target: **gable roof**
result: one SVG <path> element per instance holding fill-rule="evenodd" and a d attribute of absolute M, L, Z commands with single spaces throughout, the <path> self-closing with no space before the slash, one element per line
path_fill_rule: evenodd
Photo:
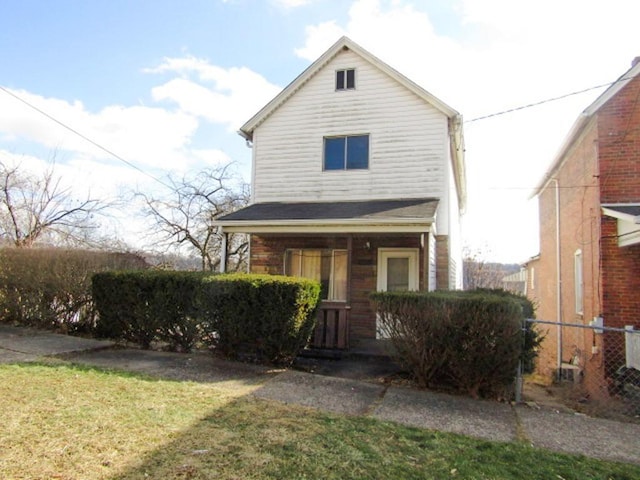
<path fill-rule="evenodd" d="M 448 117 L 453 118 L 461 116 L 458 112 L 403 75 L 345 36 L 343 36 L 268 103 L 257 113 L 241 127 L 239 133 L 248 140 L 252 139 L 253 131 L 277 109 L 295 93 L 320 70 L 343 50 L 350 50 L 391 77 Z"/>
<path fill-rule="evenodd" d="M 550 166 L 536 187 L 531 197 L 538 195 L 544 190 L 555 173 L 559 170 L 563 163 L 566 155 L 584 131 L 594 116 L 601 108 L 619 92 L 631 81 L 640 74 L 640 61 L 634 61 L 634 65 L 613 83 L 593 102 L 582 112 L 574 123 Z"/>
<path fill-rule="evenodd" d="M 344 35 L 268 103 L 241 127 L 238 133 L 248 141 L 252 141 L 254 130 L 300 89 L 319 71 L 324 67 L 343 50 L 350 50 L 386 74 L 442 113 L 449 119 L 450 143 L 454 174 L 460 210 L 464 210 L 466 202 L 466 171 L 464 159 L 464 140 L 461 114 L 366 50 Z"/>

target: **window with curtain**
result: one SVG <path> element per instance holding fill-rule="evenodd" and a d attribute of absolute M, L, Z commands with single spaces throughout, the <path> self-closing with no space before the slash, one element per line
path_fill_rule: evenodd
<path fill-rule="evenodd" d="M 322 300 L 339 301 L 347 301 L 347 250 L 313 249 L 288 249 L 285 255 L 285 275 L 298 276 L 319 281 L 322 287 L 321 296 Z"/>

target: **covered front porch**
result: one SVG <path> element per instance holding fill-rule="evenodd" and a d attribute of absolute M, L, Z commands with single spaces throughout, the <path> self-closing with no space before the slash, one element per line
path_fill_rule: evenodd
<path fill-rule="evenodd" d="M 415 200 L 368 202 L 342 202 L 327 204 L 257 204 L 219 219 L 224 232 L 250 233 L 250 273 L 256 273 L 301 276 L 318 280 L 322 287 L 322 300 L 318 312 L 318 320 L 311 344 L 313 348 L 327 350 L 346 350 L 364 341 L 377 339 L 376 317 L 369 300 L 370 292 L 378 290 L 427 290 L 436 288 L 437 239 L 434 229 L 434 219 L 438 201 L 419 199 Z M 304 211 L 307 218 L 296 218 L 296 209 Z M 287 219 L 267 218 L 277 216 L 277 211 Z M 247 218 L 257 214 L 257 209 L 263 218 Z M 350 210 L 351 216 L 346 218 L 344 210 Z"/>

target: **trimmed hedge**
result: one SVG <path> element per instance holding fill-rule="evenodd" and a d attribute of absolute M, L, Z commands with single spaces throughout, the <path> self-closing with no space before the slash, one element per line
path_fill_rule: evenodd
<path fill-rule="evenodd" d="M 199 272 L 150 271 L 130 271 L 104 272 L 93 276 L 93 298 L 99 313 L 99 319 L 96 326 L 96 336 L 127 340 L 138 344 L 143 348 L 148 349 L 154 341 L 167 342 L 172 350 L 190 351 L 198 340 L 200 329 L 195 303 L 202 279 L 211 274 Z"/>
<path fill-rule="evenodd" d="M 228 358 L 246 356 L 269 363 L 289 363 L 309 340 L 315 324 L 315 310 L 320 296 L 320 284 L 306 279 L 279 276 L 236 274 L 215 275 L 199 272 L 150 271 L 146 272 L 107 272 L 93 276 L 94 298 L 100 314 L 97 331 L 102 336 L 133 341 L 148 349 L 153 341 L 167 341 L 172 348 L 188 351 L 198 342 L 202 342 Z"/>
<path fill-rule="evenodd" d="M 380 319 L 382 328 L 392 341 L 399 361 L 412 373 L 419 385 L 426 387 L 451 387 L 475 397 L 482 396 L 502 397 L 513 382 L 518 362 L 522 354 L 522 325 L 524 317 L 521 305 L 512 298 L 488 293 L 467 292 L 377 292 L 370 295 Z"/>
<path fill-rule="evenodd" d="M 205 323 L 210 329 L 211 335 L 205 337 L 210 345 L 228 357 L 236 357 L 241 354 L 247 355 L 273 363 L 290 363 L 301 349 L 307 344 L 315 325 L 315 312 L 320 296 L 320 283 L 306 279 L 282 276 L 260 275 L 231 274 L 215 277 L 210 277 L 204 280 L 204 294 L 199 304 L 210 321 Z"/>
<path fill-rule="evenodd" d="M 94 273 L 107 270 L 130 268 L 148 268 L 143 258 L 135 254 L 49 248 L 1 248 L 0 253 L 0 322 L 46 329 L 52 329 L 68 333 L 91 333 L 94 327 L 95 315 L 91 293 L 91 277 Z"/>

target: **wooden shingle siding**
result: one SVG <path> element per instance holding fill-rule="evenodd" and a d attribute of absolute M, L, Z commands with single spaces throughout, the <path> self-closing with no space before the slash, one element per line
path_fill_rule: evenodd
<path fill-rule="evenodd" d="M 446 116 L 360 57 L 349 51 L 343 51 L 254 130 L 254 154 L 254 202 L 285 201 L 306 201 L 433 197 L 442 198 L 445 194 L 448 151 L 448 129 Z M 329 135 L 370 134 L 369 168 L 365 170 L 347 171 L 323 171 L 323 138 Z M 356 68 L 356 89 L 347 91 L 335 91 L 335 71 L 340 68 Z"/>

